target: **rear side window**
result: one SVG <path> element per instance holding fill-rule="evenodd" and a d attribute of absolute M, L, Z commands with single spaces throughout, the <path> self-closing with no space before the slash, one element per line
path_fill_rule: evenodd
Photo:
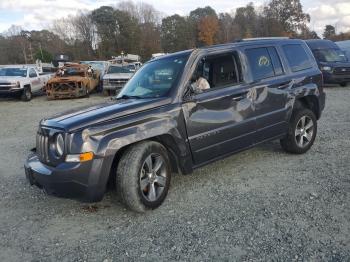
<path fill-rule="evenodd" d="M 285 45 L 282 47 L 287 58 L 289 64 L 293 72 L 296 72 L 308 69 L 312 67 L 312 64 L 310 60 L 308 55 L 302 45 L 298 44 L 288 44 L 290 45 Z"/>
<path fill-rule="evenodd" d="M 246 53 L 250 66 L 253 77 L 255 81 L 275 76 L 283 74 L 283 69 L 278 55 L 274 47 L 270 47 L 266 48 L 260 48 L 246 49 Z"/>

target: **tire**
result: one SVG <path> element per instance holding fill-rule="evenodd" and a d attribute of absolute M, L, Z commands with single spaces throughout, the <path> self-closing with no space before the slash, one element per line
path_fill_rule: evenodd
<path fill-rule="evenodd" d="M 86 88 L 85 93 L 85 97 L 88 98 L 90 97 L 90 93 L 88 88 L 86 85 L 85 90 Z"/>
<path fill-rule="evenodd" d="M 32 94 L 30 86 L 26 86 L 28 87 L 24 87 L 24 88 L 21 95 L 20 99 L 25 102 L 27 102 L 31 100 L 32 98 Z"/>
<path fill-rule="evenodd" d="M 346 87 L 347 85 L 347 83 L 345 82 L 341 83 L 340 84 L 341 87 Z"/>
<path fill-rule="evenodd" d="M 103 90 L 103 95 L 106 96 L 110 96 L 110 91 L 108 90 Z"/>
<path fill-rule="evenodd" d="M 116 177 L 116 183 L 117 193 L 121 201 L 130 209 L 137 212 L 142 213 L 148 210 L 156 209 L 162 204 L 166 197 L 170 186 L 171 174 L 171 166 L 167 151 L 161 144 L 151 141 L 145 141 L 132 146 L 125 151 L 119 162 Z"/>
<path fill-rule="evenodd" d="M 296 154 L 302 154 L 307 152 L 311 148 L 314 143 L 317 133 L 317 120 L 315 114 L 311 110 L 304 108 L 300 108 L 292 114 L 289 126 L 288 133 L 285 138 L 281 139 L 280 143 L 282 147 L 286 152 Z"/>

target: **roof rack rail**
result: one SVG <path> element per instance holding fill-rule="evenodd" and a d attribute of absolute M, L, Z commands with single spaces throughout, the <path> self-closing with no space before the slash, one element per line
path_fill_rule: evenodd
<path fill-rule="evenodd" d="M 258 38 L 247 38 L 240 40 L 243 41 L 250 41 L 265 40 L 282 40 L 291 39 L 288 37 L 260 37 Z"/>

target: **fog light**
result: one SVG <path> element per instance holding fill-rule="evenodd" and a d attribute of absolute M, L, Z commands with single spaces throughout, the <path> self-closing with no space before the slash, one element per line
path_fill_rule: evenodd
<path fill-rule="evenodd" d="M 71 155 L 67 155 L 66 158 L 66 162 L 73 162 L 77 163 L 91 161 L 93 159 L 94 155 L 92 152 L 88 152 L 86 153 Z"/>

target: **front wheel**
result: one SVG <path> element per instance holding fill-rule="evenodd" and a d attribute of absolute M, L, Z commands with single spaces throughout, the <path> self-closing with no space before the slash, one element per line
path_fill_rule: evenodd
<path fill-rule="evenodd" d="M 306 153 L 312 146 L 315 140 L 317 132 L 317 120 L 315 114 L 311 110 L 304 108 L 293 113 L 290 121 L 288 133 L 285 138 L 280 141 L 283 149 L 289 153 L 300 154 Z"/>
<path fill-rule="evenodd" d="M 341 87 L 346 87 L 347 85 L 347 83 L 345 82 L 343 82 L 341 83 L 340 84 Z"/>
<path fill-rule="evenodd" d="M 25 102 L 27 102 L 31 100 L 32 98 L 32 94 L 31 89 L 28 85 L 27 87 L 24 87 L 24 88 L 21 95 L 21 100 Z"/>
<path fill-rule="evenodd" d="M 167 151 L 161 144 L 151 141 L 142 142 L 130 147 L 122 156 L 118 165 L 116 179 L 117 192 L 125 205 L 136 212 L 144 212 L 150 209 L 154 209 L 158 207 L 162 204 L 166 197 L 169 189 L 171 176 L 171 167 Z"/>

